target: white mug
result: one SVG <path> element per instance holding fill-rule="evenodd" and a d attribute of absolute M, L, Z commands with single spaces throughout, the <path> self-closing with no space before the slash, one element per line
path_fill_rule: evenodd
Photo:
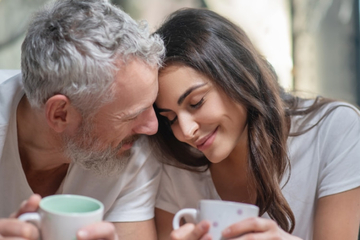
<path fill-rule="evenodd" d="M 181 210 L 176 213 L 173 219 L 173 228 L 177 230 L 180 226 L 180 222 L 181 218 L 192 219 L 194 223 L 198 223 L 203 220 L 209 221 L 211 225 L 208 233 L 212 236 L 213 240 L 221 240 L 222 236 L 221 232 L 227 227 L 235 223 L 248 218 L 253 217 L 257 217 L 259 213 L 259 209 L 257 206 L 249 204 L 235 202 L 216 200 L 200 200 L 198 204 L 198 209 L 190 208 L 186 208 Z"/>
<path fill-rule="evenodd" d="M 102 221 L 104 208 L 103 204 L 99 201 L 90 197 L 68 194 L 64 194 L 62 195 L 54 195 L 43 198 L 40 203 L 38 212 L 34 213 L 26 213 L 19 216 L 19 219 L 23 221 L 28 221 L 34 223 L 40 230 L 42 240 L 76 240 L 76 234 L 79 229 L 85 226 L 93 223 Z"/>

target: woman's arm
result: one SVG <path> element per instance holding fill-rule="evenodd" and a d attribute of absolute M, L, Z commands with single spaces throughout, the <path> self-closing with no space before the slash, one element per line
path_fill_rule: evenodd
<path fill-rule="evenodd" d="M 321 240 L 325 239 L 330 240 L 340 240 L 344 239 L 351 240 L 358 240 L 358 235 L 360 223 L 360 187 L 357 188 L 337 194 L 332 195 L 324 197 L 319 199 L 315 215 L 314 232 L 314 240 Z"/>
<path fill-rule="evenodd" d="M 318 202 L 315 214 L 314 229 L 314 236 L 313 240 L 344 240 L 357 240 L 360 223 L 360 186 L 358 188 L 344 192 L 320 198 Z M 235 239 L 251 239 L 262 236 L 262 239 L 299 239 L 286 233 L 277 226 L 272 220 L 259 218 L 251 218 L 235 224 L 226 229 L 224 232 L 224 237 L 235 237 L 240 235 L 244 235 Z"/>
<path fill-rule="evenodd" d="M 172 230 L 172 220 L 174 216 L 174 214 L 173 214 L 157 208 L 155 208 L 155 221 L 158 240 L 169 240 L 170 238 L 170 234 Z"/>

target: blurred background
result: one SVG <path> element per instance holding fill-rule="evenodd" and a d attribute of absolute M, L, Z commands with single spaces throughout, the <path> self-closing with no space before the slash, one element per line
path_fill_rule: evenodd
<path fill-rule="evenodd" d="M 303 96 L 312 96 L 321 95 L 346 101 L 360 105 L 359 30 L 359 0 L 112 0 L 108 0 L 119 6 L 137 20 L 146 19 L 152 32 L 159 27 L 168 14 L 180 8 L 187 7 L 208 8 L 228 18 L 243 28 L 247 33 L 260 53 L 264 55 L 277 71 L 280 83 L 287 90 L 294 91 Z M 29 20 L 34 11 L 42 7 L 49 0 L 0 0 L 0 69 L 20 69 L 20 47 L 24 37 Z"/>

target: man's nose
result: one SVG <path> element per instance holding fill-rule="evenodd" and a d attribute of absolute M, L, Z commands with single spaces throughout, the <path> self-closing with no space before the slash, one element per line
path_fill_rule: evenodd
<path fill-rule="evenodd" d="M 153 135 L 157 132 L 158 128 L 158 121 L 154 110 L 153 107 L 151 107 L 143 112 L 138 118 L 136 122 L 136 126 L 133 129 L 134 132 L 138 134 Z"/>

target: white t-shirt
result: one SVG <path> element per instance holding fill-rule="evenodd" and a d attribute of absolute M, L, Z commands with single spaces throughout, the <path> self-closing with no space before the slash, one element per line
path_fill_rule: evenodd
<path fill-rule="evenodd" d="M 104 219 L 111 222 L 130 222 L 147 220 L 153 218 L 154 214 L 154 210 L 155 198 L 161 174 L 161 166 L 151 155 L 150 147 L 147 138 L 143 137 L 133 147 L 133 156 L 124 170 L 118 176 L 110 177 L 99 177 L 90 171 L 83 169 L 75 164 L 70 164 L 67 174 L 56 194 L 76 194 L 88 196 L 98 199 L 105 205 L 105 212 Z M 29 186 L 22 168 L 18 150 L 16 122 L 16 108 L 21 98 L 24 94 L 20 74 L 0 84 L 0 217 L 8 217 L 10 213 L 16 211 L 23 200 L 27 199 L 33 192 Z"/>
<path fill-rule="evenodd" d="M 348 107 L 338 107 L 319 123 L 315 128 L 304 134 L 297 137 L 289 137 L 287 142 L 288 146 L 288 152 L 291 164 L 291 175 L 289 180 L 282 191 L 295 216 L 296 224 L 293 234 L 305 240 L 312 240 L 314 216 L 316 205 L 319 198 L 349 190 L 360 186 L 360 121 L 359 112 Z M 182 208 L 196 208 L 199 199 L 220 199 L 212 180 L 210 171 L 198 173 L 164 165 L 160 186 L 157 198 L 156 207 L 171 213 L 175 213 Z M 326 110 L 341 103 L 331 103 L 322 110 L 315 116 L 309 116 L 307 124 L 304 117 L 298 116 L 292 118 L 291 132 L 306 129 L 316 123 Z M 283 180 L 282 186 L 289 175 L 287 171 Z M 267 213 L 263 217 L 268 217 Z"/>

